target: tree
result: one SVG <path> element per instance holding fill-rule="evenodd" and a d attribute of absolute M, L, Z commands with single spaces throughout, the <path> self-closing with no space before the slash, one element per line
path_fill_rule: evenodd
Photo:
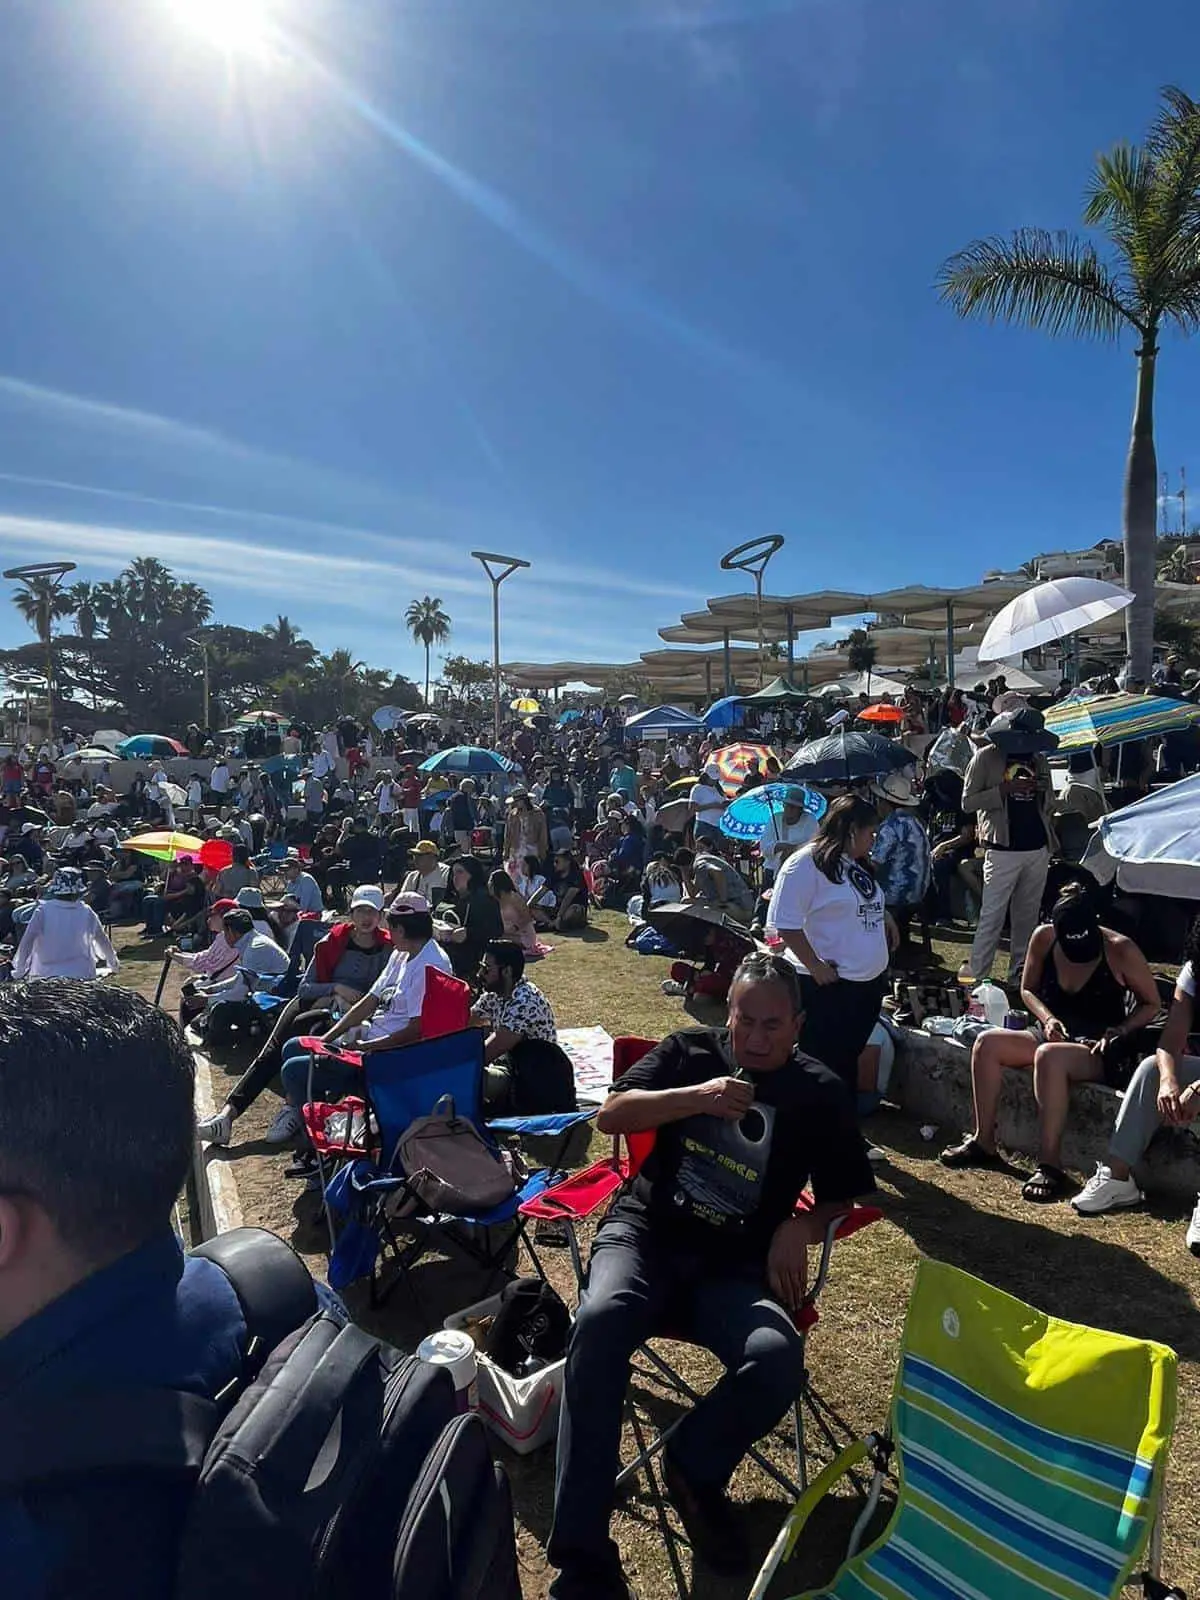
<path fill-rule="evenodd" d="M 942 264 L 937 282 L 940 295 L 961 314 L 1013 321 L 1059 333 L 1113 340 L 1131 329 L 1136 334 L 1137 382 L 1123 503 L 1124 577 L 1136 599 L 1125 611 L 1127 647 L 1134 674 L 1149 679 L 1153 646 L 1155 554 L 1158 482 L 1153 413 L 1155 371 L 1161 328 L 1172 323 L 1188 334 L 1200 324 L 1200 105 L 1177 88 L 1167 88 L 1143 146 L 1123 144 L 1097 157 L 1087 190 L 1082 220 L 1105 237 L 1104 255 L 1084 238 L 1032 228 L 1019 229 L 1009 238 L 993 237 L 977 240 Z"/>
<path fill-rule="evenodd" d="M 52 630 L 54 620 L 70 615 L 72 606 L 68 593 L 53 580 L 46 577 L 29 578 L 27 585 L 13 592 L 12 599 L 16 608 L 36 633 L 43 652 L 42 670 L 46 674 L 48 703 L 52 703 L 55 692 L 57 676 L 52 645 Z"/>
<path fill-rule="evenodd" d="M 877 656 L 877 646 L 867 630 L 860 628 L 851 631 L 847 638 L 847 661 L 852 671 L 866 673 L 867 685 L 866 693 L 870 695 L 870 678 Z"/>
<path fill-rule="evenodd" d="M 446 683 L 464 700 L 470 700 L 472 689 L 492 682 L 493 668 L 489 662 L 474 660 L 462 654 L 443 657 L 443 676 Z"/>
<path fill-rule="evenodd" d="M 440 598 L 426 595 L 420 600 L 412 600 L 405 613 L 405 622 L 411 636 L 425 647 L 425 700 L 428 705 L 430 677 L 430 652 L 433 644 L 446 642 L 451 632 L 451 619 L 443 608 Z"/>
<path fill-rule="evenodd" d="M 82 580 L 72 585 L 66 592 L 70 605 L 70 612 L 74 617 L 77 634 L 86 657 L 88 688 L 93 711 L 97 709 L 94 649 L 99 623 L 96 596 L 96 585 Z"/>

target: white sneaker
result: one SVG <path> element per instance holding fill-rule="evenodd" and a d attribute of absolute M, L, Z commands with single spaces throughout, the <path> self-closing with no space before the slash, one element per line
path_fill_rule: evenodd
<path fill-rule="evenodd" d="M 1117 1179 L 1106 1164 L 1098 1163 L 1094 1174 L 1087 1182 L 1082 1191 L 1070 1201 L 1071 1206 L 1081 1215 L 1098 1215 L 1116 1209 L 1132 1207 L 1141 1203 L 1144 1196 L 1132 1178 Z M 1200 1244 L 1200 1207 L 1198 1207 L 1197 1217 L 1193 1219 L 1197 1226 L 1197 1240 Z"/>
<path fill-rule="evenodd" d="M 303 1130 L 304 1124 L 300 1110 L 286 1103 L 278 1112 L 264 1135 L 265 1141 L 270 1144 L 283 1144 L 290 1141 Z"/>
<path fill-rule="evenodd" d="M 1197 1201 L 1187 1228 L 1185 1237 L 1188 1248 L 1193 1255 L 1200 1256 L 1200 1196 L 1198 1196 Z"/>
<path fill-rule="evenodd" d="M 222 1146 L 228 1145 L 231 1139 L 234 1116 L 232 1109 L 226 1106 L 222 1111 L 212 1117 L 201 1120 L 197 1125 L 197 1135 L 203 1141 L 213 1145 Z"/>

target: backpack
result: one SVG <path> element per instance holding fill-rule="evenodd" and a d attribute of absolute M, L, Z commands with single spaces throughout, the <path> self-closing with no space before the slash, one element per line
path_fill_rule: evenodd
<path fill-rule="evenodd" d="M 471 1120 L 457 1116 L 452 1095 L 444 1095 L 436 1102 L 431 1115 L 413 1120 L 399 1140 L 398 1151 L 409 1191 L 434 1212 L 470 1217 L 490 1210 L 514 1196 L 517 1184 L 514 1180 L 515 1157 L 509 1154 L 507 1160 L 484 1137 Z"/>

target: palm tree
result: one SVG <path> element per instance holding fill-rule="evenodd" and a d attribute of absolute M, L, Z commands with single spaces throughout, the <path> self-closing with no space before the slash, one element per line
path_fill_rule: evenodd
<path fill-rule="evenodd" d="M 448 639 L 451 629 L 451 619 L 443 609 L 440 598 L 426 595 L 421 600 L 413 600 L 405 612 L 405 622 L 411 636 L 425 647 L 425 701 L 428 706 L 429 700 L 430 670 L 430 653 L 432 645 L 444 643 Z"/>
<path fill-rule="evenodd" d="M 78 635 L 84 646 L 87 655 L 89 692 L 94 712 L 97 708 L 97 703 L 94 649 L 100 617 L 100 598 L 97 592 L 99 587 L 87 581 L 79 581 L 70 587 L 66 592 L 75 621 Z"/>
<path fill-rule="evenodd" d="M 877 657 L 877 647 L 867 629 L 853 629 L 847 638 L 847 662 L 852 671 L 866 674 L 866 693 L 869 698 L 871 673 Z"/>
<path fill-rule="evenodd" d="M 18 611 L 35 632 L 45 651 L 48 707 L 52 719 L 52 710 L 55 674 L 52 647 L 52 630 L 53 622 L 70 614 L 73 608 L 68 591 L 62 589 L 56 580 L 45 577 L 30 577 L 26 582 L 26 587 L 14 591 L 11 598 Z"/>
<path fill-rule="evenodd" d="M 1018 229 L 1010 238 L 993 237 L 977 240 L 942 264 L 937 281 L 939 292 L 959 313 L 1013 321 L 1059 333 L 1114 340 L 1131 328 L 1136 335 L 1137 385 L 1123 503 L 1124 579 L 1136 598 L 1125 614 L 1127 645 L 1133 673 L 1149 680 L 1153 645 L 1154 576 L 1158 480 L 1153 425 L 1154 382 L 1160 330 L 1166 322 L 1189 334 L 1200 327 L 1200 105 L 1178 89 L 1168 87 L 1142 147 L 1123 144 L 1097 157 L 1087 190 L 1082 220 L 1105 236 L 1104 254 L 1082 237 L 1031 228 Z"/>

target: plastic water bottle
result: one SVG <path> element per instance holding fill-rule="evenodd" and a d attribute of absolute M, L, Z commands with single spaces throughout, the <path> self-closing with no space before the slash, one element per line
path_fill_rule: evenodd
<path fill-rule="evenodd" d="M 968 1014 L 985 1021 L 990 1027 L 1003 1028 L 1005 1017 L 1009 1010 L 1009 1001 L 1004 991 L 997 985 L 989 980 L 985 980 L 972 991 Z"/>

